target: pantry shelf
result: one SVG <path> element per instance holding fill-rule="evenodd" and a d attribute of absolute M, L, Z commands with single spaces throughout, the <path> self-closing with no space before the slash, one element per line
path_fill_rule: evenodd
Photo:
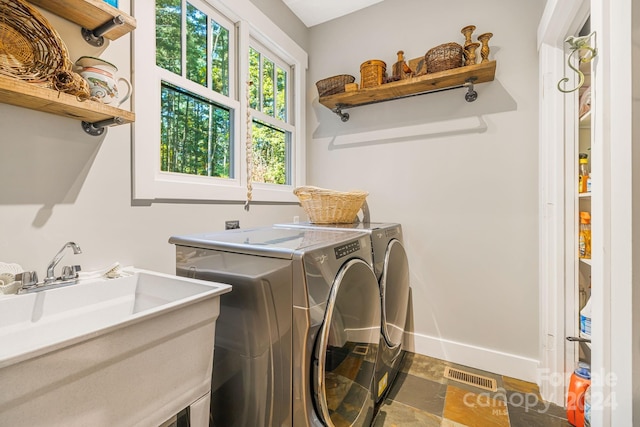
<path fill-rule="evenodd" d="M 466 98 L 469 102 L 475 100 L 476 94 L 471 95 L 474 84 L 488 82 L 495 79 L 496 60 L 478 64 L 470 65 L 435 73 L 428 74 L 388 83 L 375 87 L 340 93 L 319 98 L 320 103 L 340 116 L 343 121 L 347 121 L 349 116 L 341 111 L 344 109 L 425 94 L 450 89 L 465 87 L 469 88 Z"/>
<path fill-rule="evenodd" d="M 88 100 L 80 102 L 75 96 L 29 83 L 16 79 L 0 75 L 0 102 L 17 106 L 54 114 L 90 123 L 94 123 L 116 119 L 115 124 L 123 124 L 135 122 L 135 114 L 97 101 Z"/>
<path fill-rule="evenodd" d="M 103 35 L 110 40 L 115 40 L 127 34 L 135 29 L 137 24 L 135 19 L 122 11 L 106 3 L 102 0 L 67 0 L 63 1 L 41 0 L 27 0 L 31 3 L 64 18 L 89 30 L 93 30 L 110 21 L 120 16 L 124 22 L 122 25 L 115 26 Z"/>

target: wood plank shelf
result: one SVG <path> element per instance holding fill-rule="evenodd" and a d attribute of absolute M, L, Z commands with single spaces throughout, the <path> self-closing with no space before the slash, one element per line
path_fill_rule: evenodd
<path fill-rule="evenodd" d="M 115 26 L 104 34 L 104 37 L 111 40 L 115 40 L 127 34 L 135 29 L 137 24 L 135 18 L 112 6 L 101 0 L 27 0 L 31 3 L 64 18 L 89 30 L 93 30 L 118 16 L 122 17 L 125 22 L 121 25 Z"/>
<path fill-rule="evenodd" d="M 90 123 L 94 123 L 119 117 L 119 124 L 131 123 L 135 121 L 134 113 L 92 100 L 80 101 L 72 95 L 43 87 L 16 79 L 0 75 L 0 102 L 17 106 L 54 114 Z"/>
<path fill-rule="evenodd" d="M 496 60 L 483 63 L 461 67 L 436 73 L 428 74 L 388 83 L 375 87 L 340 93 L 319 98 L 319 102 L 340 116 L 344 122 L 348 120 L 348 114 L 341 111 L 343 109 L 376 103 L 450 89 L 465 87 L 469 87 L 470 95 L 474 84 L 492 81 L 495 77 Z M 465 96 L 468 102 L 474 101 L 477 95 L 474 91 L 472 96 Z"/>

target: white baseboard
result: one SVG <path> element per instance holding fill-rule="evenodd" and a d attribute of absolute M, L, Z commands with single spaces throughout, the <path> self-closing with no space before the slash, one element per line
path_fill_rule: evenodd
<path fill-rule="evenodd" d="M 404 346 L 406 350 L 427 356 L 486 371 L 497 374 L 504 375 L 529 382 L 538 383 L 538 375 L 539 361 L 537 360 L 494 350 L 415 333 L 405 332 L 404 341 Z"/>

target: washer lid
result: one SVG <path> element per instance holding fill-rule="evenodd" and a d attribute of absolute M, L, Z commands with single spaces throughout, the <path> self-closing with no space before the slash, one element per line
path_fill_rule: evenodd
<path fill-rule="evenodd" d="M 372 391 L 380 334 L 381 311 L 379 290 L 377 280 L 369 265 L 359 259 L 354 258 L 345 263 L 336 276 L 327 304 L 323 323 L 316 339 L 313 366 L 314 373 L 313 382 L 316 409 L 326 425 L 330 427 L 347 425 L 357 427 L 370 425 L 373 419 L 375 399 Z"/>
<path fill-rule="evenodd" d="M 213 249 L 291 259 L 294 253 L 318 246 L 341 242 L 362 236 L 363 232 L 354 231 L 346 234 L 335 230 L 301 229 L 271 227 L 266 227 L 247 229 L 238 229 L 178 236 L 173 236 L 169 239 L 169 243 L 186 246 L 208 249 Z"/>

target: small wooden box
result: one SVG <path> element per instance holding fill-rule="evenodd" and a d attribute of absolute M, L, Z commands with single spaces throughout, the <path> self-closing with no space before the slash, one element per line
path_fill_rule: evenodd
<path fill-rule="evenodd" d="M 358 84 L 356 83 L 348 83 L 346 84 L 345 85 L 345 92 L 353 92 L 358 90 Z"/>

